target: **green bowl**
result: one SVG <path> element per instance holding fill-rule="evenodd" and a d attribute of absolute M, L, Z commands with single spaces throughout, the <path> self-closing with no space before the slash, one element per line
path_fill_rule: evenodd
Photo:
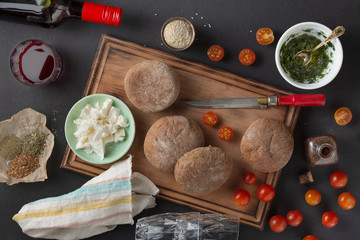
<path fill-rule="evenodd" d="M 133 142 L 135 135 L 135 122 L 132 114 L 130 110 L 125 103 L 118 99 L 110 95 L 104 94 L 93 94 L 85 97 L 78 101 L 70 110 L 66 118 L 65 123 L 65 135 L 67 142 L 71 149 L 77 156 L 86 161 L 90 163 L 97 164 L 107 164 L 116 161 L 122 157 L 127 153 L 131 146 Z M 88 104 L 94 107 L 97 102 L 101 105 L 109 98 L 113 100 L 113 106 L 119 109 L 121 114 L 128 120 L 129 126 L 125 128 L 125 140 L 116 142 L 110 142 L 105 145 L 105 155 L 103 160 L 94 152 L 90 154 L 86 153 L 83 149 L 76 149 L 77 139 L 74 135 L 75 131 L 77 130 L 77 126 L 74 122 L 75 119 L 79 118 L 81 112 L 84 107 Z"/>

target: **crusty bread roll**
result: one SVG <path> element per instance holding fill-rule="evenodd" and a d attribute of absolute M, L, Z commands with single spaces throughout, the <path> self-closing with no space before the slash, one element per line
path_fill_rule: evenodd
<path fill-rule="evenodd" d="M 293 151 L 294 143 L 293 136 L 285 125 L 281 121 L 270 119 L 261 118 L 252 123 L 248 128 L 242 138 L 240 146 L 241 153 L 244 159 L 249 165 L 252 168 L 261 172 L 272 172 L 277 171 L 284 167 L 290 159 Z"/>
<path fill-rule="evenodd" d="M 124 80 L 124 86 L 126 94 L 130 101 L 139 109 L 145 112 L 159 112 L 169 107 L 174 103 L 178 96 L 180 91 L 180 82 L 172 68 L 163 62 L 152 60 L 144 61 L 135 65 L 128 70 Z"/>
<path fill-rule="evenodd" d="M 176 182 L 180 185 L 183 190 L 188 192 L 201 194 L 202 193 L 208 193 L 216 190 L 227 181 L 231 174 L 233 163 L 229 157 L 221 148 L 209 146 L 210 147 L 203 147 L 192 150 L 180 158 L 176 164 L 174 172 Z"/>
<path fill-rule="evenodd" d="M 183 116 L 167 116 L 156 121 L 147 132 L 144 143 L 144 152 L 146 157 L 152 165 L 166 172 L 172 172 L 176 163 L 179 158 L 189 151 L 199 147 L 204 146 L 205 142 L 203 132 L 196 122 Z"/>

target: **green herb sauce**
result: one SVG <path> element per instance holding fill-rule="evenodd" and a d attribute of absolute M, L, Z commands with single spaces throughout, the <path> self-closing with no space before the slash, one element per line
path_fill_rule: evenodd
<path fill-rule="evenodd" d="M 325 75 L 324 70 L 328 69 L 328 64 L 332 61 L 327 54 L 327 49 L 330 47 L 334 49 L 334 45 L 330 43 L 325 45 L 313 53 L 310 63 L 306 66 L 303 65 L 301 60 L 297 59 L 295 56 L 296 53 L 302 50 L 311 50 L 321 42 L 321 40 L 311 35 L 304 33 L 306 34 L 301 35 L 290 40 L 287 44 L 283 44 L 280 50 L 280 62 L 284 70 L 289 74 L 291 78 L 298 82 L 303 83 L 315 83 Z M 294 37 L 293 34 L 290 38 Z"/>

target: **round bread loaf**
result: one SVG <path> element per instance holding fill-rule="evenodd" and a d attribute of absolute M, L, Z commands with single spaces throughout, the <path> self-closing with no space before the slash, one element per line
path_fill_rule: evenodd
<path fill-rule="evenodd" d="M 174 172 L 176 182 L 179 184 L 184 191 L 199 194 L 212 192 L 216 190 L 225 183 L 230 176 L 232 169 L 233 162 L 225 152 L 221 148 L 209 146 L 210 147 L 203 147 L 192 150 L 180 158 L 176 164 Z"/>
<path fill-rule="evenodd" d="M 293 136 L 285 125 L 281 121 L 270 119 L 261 118 L 252 123 L 248 128 L 242 138 L 240 149 L 244 160 L 248 163 L 250 167 L 261 172 L 272 172 L 277 171 L 284 167 L 290 159 L 293 151 L 294 143 Z"/>
<path fill-rule="evenodd" d="M 205 142 L 203 132 L 196 122 L 183 116 L 167 116 L 156 121 L 147 132 L 144 143 L 144 152 L 146 157 L 152 165 L 164 171 L 169 172 L 174 171 L 174 167 L 178 159 L 187 152 L 199 147 L 204 146 Z"/>
<path fill-rule="evenodd" d="M 169 107 L 174 103 L 178 96 L 180 91 L 180 82 L 176 76 L 176 74 L 171 67 L 164 63 L 159 61 L 149 60 L 150 61 L 145 61 L 135 65 L 128 70 L 124 80 L 124 86 L 126 94 L 130 101 L 139 109 L 145 112 L 159 112 Z"/>

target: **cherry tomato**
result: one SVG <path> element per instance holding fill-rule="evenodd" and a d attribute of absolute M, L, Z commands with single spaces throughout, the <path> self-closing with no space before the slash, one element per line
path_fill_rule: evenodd
<path fill-rule="evenodd" d="M 260 201 L 268 202 L 272 200 L 273 199 L 275 195 L 275 191 L 273 187 L 272 186 L 267 184 L 264 184 L 260 186 L 257 191 L 257 195 Z"/>
<path fill-rule="evenodd" d="M 233 196 L 233 198 L 234 202 L 238 203 L 240 206 L 244 206 L 248 205 L 248 204 L 250 201 L 250 193 L 249 195 L 248 191 L 242 189 L 238 189 L 240 190 L 237 190 Z"/>
<path fill-rule="evenodd" d="M 244 174 L 243 178 L 245 183 L 249 185 L 251 185 L 255 183 L 256 182 L 256 178 L 255 174 L 251 172 L 248 172 Z"/>
<path fill-rule="evenodd" d="M 218 119 L 217 115 L 213 112 L 206 112 L 203 116 L 202 120 L 203 120 L 204 123 L 208 126 L 214 126 L 218 121 Z"/>
<path fill-rule="evenodd" d="M 356 202 L 356 201 L 354 197 L 351 193 L 345 192 L 343 193 L 341 193 L 338 198 L 338 203 L 342 209 L 343 208 L 345 210 L 349 210 L 353 208 L 355 206 Z"/>
<path fill-rule="evenodd" d="M 342 126 L 347 124 L 351 121 L 352 117 L 352 112 L 346 107 L 341 107 L 335 112 L 334 117 L 337 124 Z"/>
<path fill-rule="evenodd" d="M 220 61 L 224 56 L 224 52 L 225 52 L 223 48 L 221 46 L 217 45 L 214 45 L 210 47 L 207 52 L 208 57 L 213 61 Z"/>
<path fill-rule="evenodd" d="M 303 240 L 320 240 L 314 235 L 309 235 L 305 237 L 304 236 Z"/>
<path fill-rule="evenodd" d="M 348 180 L 347 176 L 344 172 L 338 171 L 336 171 L 332 173 L 330 177 L 330 183 L 333 187 L 338 188 L 342 188 L 346 186 Z"/>
<path fill-rule="evenodd" d="M 224 141 L 229 141 L 233 136 L 233 130 L 229 127 L 223 127 L 219 129 L 218 134 L 219 138 Z"/>
<path fill-rule="evenodd" d="M 287 223 L 291 226 L 296 227 L 300 225 L 302 221 L 303 217 L 303 216 L 300 211 L 294 210 L 290 210 L 292 211 L 289 211 L 286 217 L 287 221 Z"/>
<path fill-rule="evenodd" d="M 240 52 L 239 57 L 239 59 L 242 64 L 247 66 L 253 64 L 255 62 L 256 56 L 254 52 L 250 49 L 244 49 Z"/>
<path fill-rule="evenodd" d="M 276 215 L 272 217 L 271 216 L 269 223 L 271 230 L 275 232 L 279 233 L 284 231 L 287 225 L 287 221 L 286 221 L 285 217 L 284 217 L 280 215 Z"/>
<path fill-rule="evenodd" d="M 321 201 L 321 196 L 320 192 L 314 189 L 310 189 L 312 190 L 308 190 L 305 195 L 305 199 L 308 204 L 312 206 L 318 205 Z"/>
<path fill-rule="evenodd" d="M 322 223 L 325 227 L 330 228 L 334 227 L 336 226 L 338 222 L 338 218 L 336 214 L 334 212 L 328 211 L 326 212 L 322 215 Z"/>
<path fill-rule="evenodd" d="M 274 40 L 274 38 L 273 31 L 269 28 L 260 28 L 256 33 L 256 38 L 259 44 L 263 45 L 267 45 L 271 44 Z"/>

